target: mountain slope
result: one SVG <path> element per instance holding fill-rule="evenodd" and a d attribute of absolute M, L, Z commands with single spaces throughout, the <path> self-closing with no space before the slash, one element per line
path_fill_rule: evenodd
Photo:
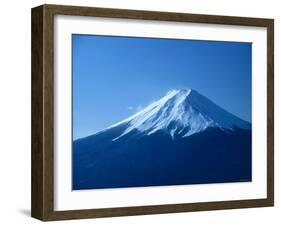
<path fill-rule="evenodd" d="M 73 189 L 113 188 L 124 187 L 151 186 L 187 184 L 251 181 L 251 124 L 240 119 L 224 110 L 194 90 L 176 90 L 170 92 L 165 96 L 134 115 L 91 136 L 73 141 Z"/>
<path fill-rule="evenodd" d="M 175 90 L 171 91 L 165 96 L 134 115 L 106 129 L 110 129 L 117 126 L 126 124 L 128 125 L 124 132 L 120 136 L 115 138 L 114 141 L 136 129 L 139 131 L 144 132 L 148 135 L 152 134 L 160 130 L 164 130 L 172 136 L 178 135 L 182 137 L 188 136 L 202 131 L 211 127 L 217 127 L 223 129 L 232 129 L 236 127 L 244 129 L 250 129 L 251 125 L 228 112 L 218 106 L 211 101 L 194 90 L 188 89 L 189 90 L 184 89 L 180 90 Z"/>

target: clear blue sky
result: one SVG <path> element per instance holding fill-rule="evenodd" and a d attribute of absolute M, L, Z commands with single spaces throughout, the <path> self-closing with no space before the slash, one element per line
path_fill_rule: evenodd
<path fill-rule="evenodd" d="M 251 75 L 252 47 L 251 43 L 223 42 L 163 39 L 143 38 L 134 38 L 86 35 L 72 35 L 73 59 L 73 135 L 74 139 L 90 135 L 131 115 L 151 102 L 160 98 L 172 89 L 187 88 L 192 88 L 204 95 L 226 110 L 243 119 L 251 122 Z"/>

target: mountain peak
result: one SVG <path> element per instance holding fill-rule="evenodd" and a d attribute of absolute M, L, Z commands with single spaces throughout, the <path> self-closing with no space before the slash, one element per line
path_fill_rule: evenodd
<path fill-rule="evenodd" d="M 135 130 L 142 132 L 147 135 L 150 135 L 160 130 L 171 135 L 172 138 L 179 137 L 186 137 L 196 133 L 202 132 L 208 128 L 216 128 L 232 130 L 236 128 L 249 129 L 251 128 L 251 124 L 229 113 L 195 90 L 191 89 L 170 90 L 165 96 L 149 105 L 145 108 L 128 118 L 107 128 L 106 130 L 121 125 L 126 125 L 126 128 L 122 134 L 114 139 L 113 140 L 117 140 L 127 134 Z"/>
<path fill-rule="evenodd" d="M 163 98 L 160 99 L 162 99 L 171 98 L 169 99 L 176 98 L 181 98 L 185 99 L 196 98 L 196 96 L 199 97 L 199 96 L 204 97 L 201 94 L 194 89 L 188 88 L 181 88 L 183 89 L 172 90 L 168 92 L 167 93 Z"/>
<path fill-rule="evenodd" d="M 194 92 L 195 90 L 184 88 L 183 89 L 171 90 L 167 92 L 166 96 L 168 96 L 173 95 L 171 96 L 179 95 L 183 95 L 187 96 L 191 94 L 191 92 Z"/>

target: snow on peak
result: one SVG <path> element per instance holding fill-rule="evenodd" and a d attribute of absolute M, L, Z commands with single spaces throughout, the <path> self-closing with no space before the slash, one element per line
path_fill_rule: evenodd
<path fill-rule="evenodd" d="M 181 89 L 179 90 L 175 90 L 169 91 L 166 95 L 130 117 L 118 123 L 111 126 L 107 129 L 115 127 L 122 124 L 127 124 L 125 131 L 120 136 L 116 137 L 113 141 L 118 139 L 136 129 L 137 130 L 146 134 L 150 135 L 160 130 L 162 130 L 170 134 L 173 139 L 175 136 L 184 137 L 203 131 L 210 127 L 217 127 L 223 129 L 232 129 L 236 127 L 244 129 L 250 129 L 251 125 L 247 122 L 242 120 L 221 108 L 205 97 L 194 90 L 190 89 Z"/>

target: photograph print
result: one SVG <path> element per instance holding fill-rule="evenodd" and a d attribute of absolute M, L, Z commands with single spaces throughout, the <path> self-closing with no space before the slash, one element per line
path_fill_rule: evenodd
<path fill-rule="evenodd" d="M 252 43 L 234 42 L 196 40 L 131 37 L 73 34 L 72 39 L 72 184 L 72 190 L 126 188 L 137 187 L 248 182 L 252 182 L 252 101 Z"/>

